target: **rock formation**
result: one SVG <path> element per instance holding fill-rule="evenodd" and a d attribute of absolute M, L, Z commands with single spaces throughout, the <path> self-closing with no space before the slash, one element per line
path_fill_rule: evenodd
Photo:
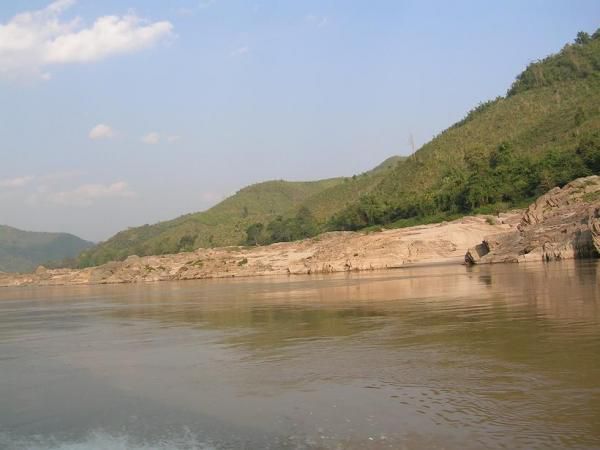
<path fill-rule="evenodd" d="M 600 176 L 591 176 L 574 180 L 562 188 L 556 187 L 537 199 L 523 214 L 519 224 L 515 230 L 486 237 L 483 242 L 468 250 L 465 256 L 465 262 L 473 264 L 508 262 L 539 261 L 596 257 L 600 251 Z"/>

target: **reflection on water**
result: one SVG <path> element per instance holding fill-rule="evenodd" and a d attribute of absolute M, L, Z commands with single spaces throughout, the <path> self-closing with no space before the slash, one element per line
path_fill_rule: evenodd
<path fill-rule="evenodd" d="M 595 447 L 600 445 L 600 266 L 594 262 L 580 263 L 568 262 L 544 265 L 509 265 L 482 267 L 442 266 L 366 274 L 58 288 L 4 289 L 0 293 L 0 447 L 19 448 L 363 448 Z"/>

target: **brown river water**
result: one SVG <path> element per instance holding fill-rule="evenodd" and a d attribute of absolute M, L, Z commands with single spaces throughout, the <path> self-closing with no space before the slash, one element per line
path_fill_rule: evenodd
<path fill-rule="evenodd" d="M 596 262 L 564 263 L 499 265 L 486 267 L 436 266 L 381 272 L 317 276 L 166 282 L 153 284 L 0 289 L 0 449 L 71 449 L 348 448 L 462 448 L 600 448 L 600 265 Z"/>

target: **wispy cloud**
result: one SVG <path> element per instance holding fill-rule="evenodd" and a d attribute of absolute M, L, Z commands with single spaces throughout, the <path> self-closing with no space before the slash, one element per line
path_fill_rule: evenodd
<path fill-rule="evenodd" d="M 76 179 L 80 179 L 86 174 L 78 169 L 37 175 L 30 175 L 4 179 L 0 179 L 0 199 L 9 195 L 14 199 L 18 197 L 22 199 L 23 203 L 33 207 L 48 206 L 87 207 L 102 199 L 120 199 L 135 198 L 136 194 L 125 181 L 117 181 L 110 183 L 78 183 Z"/>
<path fill-rule="evenodd" d="M 91 206 L 96 200 L 112 198 L 131 198 L 137 195 L 131 190 L 126 182 L 122 181 L 118 181 L 108 185 L 102 184 L 85 184 L 71 190 L 49 193 L 46 198 L 52 203 L 69 206 L 77 206 L 82 207 Z"/>
<path fill-rule="evenodd" d="M 98 124 L 91 129 L 89 133 L 89 138 L 93 140 L 109 139 L 114 137 L 116 134 L 114 130 L 109 126 L 105 124 Z"/>
<path fill-rule="evenodd" d="M 161 138 L 160 134 L 156 132 L 150 132 L 141 138 L 141 141 L 146 144 L 153 145 L 155 145 L 159 143 Z"/>
<path fill-rule="evenodd" d="M 169 135 L 171 136 L 167 136 L 167 140 L 169 143 L 173 143 L 181 140 L 181 136 L 177 135 Z"/>
<path fill-rule="evenodd" d="M 250 50 L 248 46 L 241 46 L 231 51 L 230 55 L 233 57 L 236 57 L 244 55 L 249 53 Z"/>
<path fill-rule="evenodd" d="M 23 176 L 5 179 L 0 179 L 0 188 L 18 188 L 23 187 L 31 183 L 35 178 L 34 176 L 31 176 Z"/>
<path fill-rule="evenodd" d="M 78 17 L 70 20 L 62 20 L 62 14 L 75 3 L 75 0 L 59 0 L 49 4 L 45 9 L 21 12 L 5 23 L 0 23 L 0 75 L 15 77 L 25 74 L 36 75 L 44 79 L 50 79 L 51 75 L 45 69 L 49 66 L 59 64 L 95 62 L 118 54 L 129 53 L 150 47 L 172 34 L 173 25 L 167 21 L 150 22 L 142 19 L 132 13 L 123 16 L 109 15 L 96 18 L 91 26 L 85 26 L 82 19 Z"/>

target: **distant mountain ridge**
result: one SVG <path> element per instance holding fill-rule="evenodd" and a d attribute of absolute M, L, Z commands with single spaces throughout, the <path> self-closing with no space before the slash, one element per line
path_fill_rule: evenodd
<path fill-rule="evenodd" d="M 33 232 L 20 230 L 6 225 L 0 225 L 0 271 L 7 272 L 26 272 L 34 270 L 40 265 L 76 257 L 80 252 L 93 246 L 94 244 L 71 234 L 62 233 Z"/>

